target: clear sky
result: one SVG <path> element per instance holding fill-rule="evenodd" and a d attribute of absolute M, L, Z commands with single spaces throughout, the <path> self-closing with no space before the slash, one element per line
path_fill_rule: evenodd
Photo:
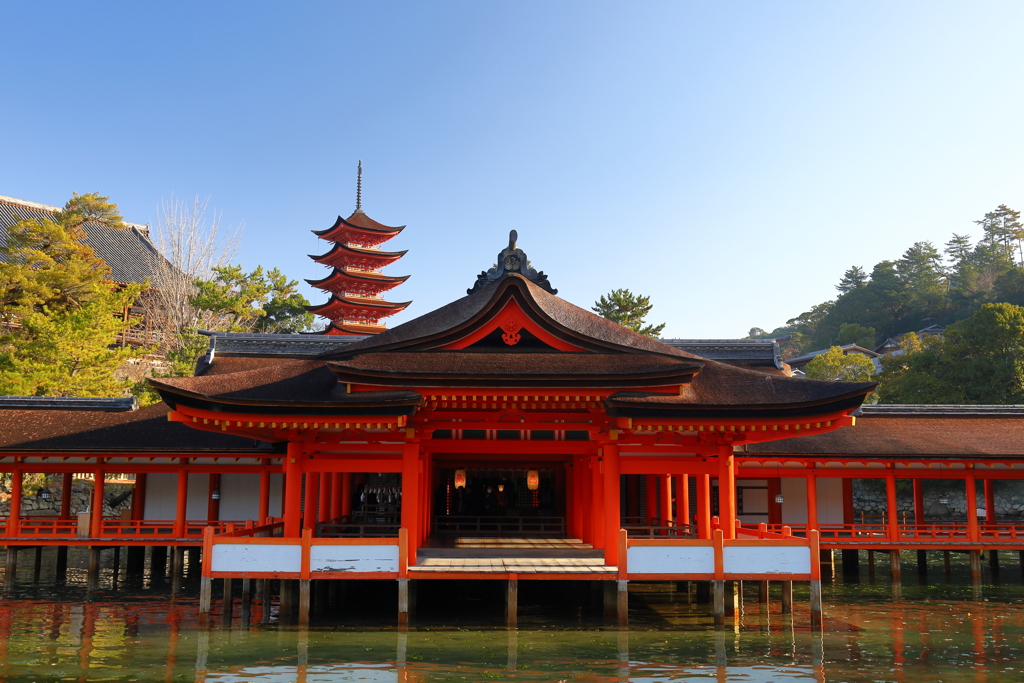
<path fill-rule="evenodd" d="M 356 160 L 364 161 L 364 209 L 379 222 L 409 227 L 387 246 L 410 251 L 385 273 L 412 276 L 391 298 L 414 303 L 392 326 L 460 297 L 518 229 L 521 247 L 567 300 L 585 307 L 614 287 L 652 295 L 652 322 L 668 322 L 665 337 L 742 337 L 752 325 L 770 329 L 833 295 L 844 269 L 897 257 L 916 240 L 943 242 L 1001 203 L 1024 209 L 1023 2 L 1006 2 L 478 2 L 0 2 L 0 194 L 60 205 L 75 191 L 109 194 L 130 222 L 155 222 L 160 201 L 170 196 L 208 196 L 227 223 L 246 225 L 240 256 L 246 266 L 278 266 L 296 280 L 327 274 L 306 256 L 327 250 L 311 233 L 353 210 Z M 317 304 L 327 297 L 307 287 L 304 293 Z"/>

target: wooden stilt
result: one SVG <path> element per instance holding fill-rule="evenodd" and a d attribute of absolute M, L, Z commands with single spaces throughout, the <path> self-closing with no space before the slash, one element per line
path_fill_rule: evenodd
<path fill-rule="evenodd" d="M 298 625 L 301 627 L 308 627 L 310 614 L 310 579 L 300 579 L 298 589 L 299 589 L 298 604 L 299 611 L 298 616 Z"/>
<path fill-rule="evenodd" d="M 793 581 L 782 581 L 781 612 L 785 614 L 792 613 L 793 595 Z"/>
<path fill-rule="evenodd" d="M 173 547 L 172 556 L 171 579 L 171 591 L 172 595 L 176 595 L 181 591 L 184 566 L 184 552 L 185 548 L 180 546 Z"/>
<path fill-rule="evenodd" d="M 400 578 L 398 581 L 398 625 L 403 626 L 408 624 L 409 610 L 409 580 L 406 578 Z"/>
<path fill-rule="evenodd" d="M 726 581 L 724 589 L 725 591 L 725 616 L 736 616 L 738 612 L 741 601 L 742 587 L 742 582 L 732 581 Z"/>
<path fill-rule="evenodd" d="M 874 584 L 875 580 L 875 551 L 868 549 L 868 571 L 869 583 Z"/>
<path fill-rule="evenodd" d="M 603 615 L 607 618 L 617 617 L 616 609 L 618 604 L 617 587 L 613 582 L 602 582 L 603 604 Z"/>
<path fill-rule="evenodd" d="M 229 578 L 223 578 L 222 608 L 222 628 L 230 628 L 233 616 L 233 579 Z"/>
<path fill-rule="evenodd" d="M 811 624 L 812 630 L 821 630 L 823 626 L 823 614 L 822 607 L 821 584 L 820 580 L 812 580 L 810 583 L 810 602 Z"/>
<path fill-rule="evenodd" d="M 7 546 L 7 552 L 5 569 L 4 586 L 6 592 L 11 592 L 14 588 L 17 570 L 17 558 L 18 546 Z"/>
<path fill-rule="evenodd" d="M 246 578 L 242 580 L 241 609 L 243 622 L 248 623 L 251 610 L 252 590 L 252 579 Z"/>
<path fill-rule="evenodd" d="M 68 546 L 59 546 L 57 549 L 55 567 L 55 582 L 59 585 L 66 584 L 68 555 Z"/>
<path fill-rule="evenodd" d="M 917 567 L 919 579 L 923 584 L 927 582 L 928 571 L 927 551 L 925 550 L 917 550 Z"/>
<path fill-rule="evenodd" d="M 261 623 L 265 624 L 269 623 L 271 608 L 271 604 L 270 579 L 262 579 L 258 581 L 258 590 L 262 604 Z"/>
<path fill-rule="evenodd" d="M 119 580 L 120 561 L 121 553 L 121 546 L 114 546 L 113 550 L 112 573 L 112 589 L 116 590 L 118 586 Z"/>
<path fill-rule="evenodd" d="M 989 552 L 989 566 L 991 573 L 991 575 L 994 580 L 998 578 L 999 572 L 999 561 L 998 550 L 992 548 Z"/>
<path fill-rule="evenodd" d="M 713 596 L 713 608 L 714 622 L 717 627 L 725 624 L 725 581 L 716 580 L 712 582 Z"/>
<path fill-rule="evenodd" d="M 628 626 L 628 580 L 617 580 L 617 602 L 616 606 L 617 618 L 618 627 L 624 627 Z"/>
<path fill-rule="evenodd" d="M 951 579 L 951 567 L 950 550 L 943 550 L 944 562 L 944 570 L 945 578 L 947 582 Z"/>
<path fill-rule="evenodd" d="M 202 577 L 200 581 L 199 614 L 199 621 L 200 625 L 204 625 L 208 624 L 211 605 L 212 583 L 212 578 L 208 577 Z"/>
<path fill-rule="evenodd" d="M 769 580 L 758 581 L 759 590 L 758 601 L 763 611 L 767 611 L 769 603 Z"/>
<path fill-rule="evenodd" d="M 126 579 L 129 584 L 138 585 L 142 583 L 145 569 L 145 562 L 146 548 L 141 545 L 136 547 L 128 547 L 126 554 Z"/>
<path fill-rule="evenodd" d="M 697 581 L 695 591 L 695 600 L 696 604 L 707 604 L 711 602 L 712 588 L 711 582 L 705 581 Z"/>
<path fill-rule="evenodd" d="M 295 604 L 295 580 L 280 580 L 279 585 L 279 600 L 278 623 L 289 623 L 291 622 Z"/>
<path fill-rule="evenodd" d="M 164 583 L 166 576 L 166 571 L 168 548 L 165 546 L 153 546 L 150 555 L 150 579 L 151 585 L 159 585 Z"/>
<path fill-rule="evenodd" d="M 87 590 L 94 591 L 98 589 L 99 576 L 101 560 L 101 548 L 93 546 L 89 546 L 89 556 L 87 574 Z"/>
<path fill-rule="evenodd" d="M 892 583 L 901 583 L 901 570 L 900 551 L 895 549 L 889 550 L 890 558 L 890 570 Z"/>
<path fill-rule="evenodd" d="M 42 546 L 36 546 L 34 549 L 33 583 L 33 584 L 38 585 L 40 581 L 42 564 Z"/>
<path fill-rule="evenodd" d="M 976 584 L 980 584 L 982 580 L 982 572 L 981 551 L 971 550 L 969 554 L 970 567 L 972 583 Z"/>
<path fill-rule="evenodd" d="M 506 625 L 512 629 L 517 626 L 518 600 L 518 578 L 510 578 L 508 581 L 506 603 Z"/>

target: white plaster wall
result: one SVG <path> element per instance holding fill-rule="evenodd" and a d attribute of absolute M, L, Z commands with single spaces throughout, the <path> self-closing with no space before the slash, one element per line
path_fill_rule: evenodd
<path fill-rule="evenodd" d="M 725 547 L 723 551 L 724 569 L 726 573 L 743 574 L 767 574 L 771 573 L 788 574 L 810 574 L 810 554 L 807 547 L 795 547 L 766 545 L 765 547 L 743 546 Z"/>
<path fill-rule="evenodd" d="M 397 545 L 313 545 L 310 552 L 310 572 L 397 572 L 399 568 L 399 550 Z"/>
<path fill-rule="evenodd" d="M 627 549 L 627 565 L 629 573 L 695 573 L 714 574 L 714 549 L 709 546 L 686 547 L 682 546 L 635 546 Z"/>
<path fill-rule="evenodd" d="M 228 521 L 255 520 L 258 513 L 259 493 L 259 474 L 228 473 L 221 476 L 221 495 L 220 518 Z M 145 520 L 174 520 L 176 512 L 177 488 L 177 474 L 161 473 L 147 475 L 145 507 Z M 206 520 L 209 496 L 209 474 L 192 472 L 189 476 L 189 488 L 185 519 L 194 520 Z M 275 517 L 281 517 L 281 498 L 282 474 L 271 474 L 269 514 Z"/>
<path fill-rule="evenodd" d="M 841 478 L 817 478 L 819 524 L 840 524 L 844 523 L 843 514 L 843 503 L 842 482 Z"/>
<path fill-rule="evenodd" d="M 783 496 L 784 501 L 781 507 L 781 520 L 783 524 L 805 524 L 807 520 L 806 480 L 802 478 L 781 478 L 780 483 L 780 491 Z"/>
<path fill-rule="evenodd" d="M 210 568 L 216 572 L 299 572 L 301 568 L 301 545 L 241 544 L 214 544 Z"/>

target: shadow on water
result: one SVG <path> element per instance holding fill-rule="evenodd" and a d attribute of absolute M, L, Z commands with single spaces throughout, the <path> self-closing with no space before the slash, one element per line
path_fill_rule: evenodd
<path fill-rule="evenodd" d="M 215 594 L 212 628 L 200 629 L 197 622 L 197 582 L 186 581 L 181 594 L 171 597 L 167 583 L 148 577 L 138 586 L 122 579 L 112 591 L 113 570 L 107 565 L 98 592 L 86 592 L 84 573 L 69 572 L 68 585 L 57 586 L 44 570 L 34 585 L 31 571 L 19 570 L 17 587 L 0 601 L 0 680 L 289 682 L 525 681 L 742 681 L 755 683 L 774 681 L 1024 681 L 1024 590 L 1017 562 L 1004 564 L 997 585 L 987 571 L 982 585 L 972 586 L 965 558 L 953 558 L 948 579 L 939 552 L 925 582 L 920 580 L 907 553 L 901 596 L 895 599 L 887 564 L 877 563 L 873 584 L 862 561 L 860 582 L 844 582 L 838 569 L 824 589 L 826 631 L 810 632 L 806 585 L 795 587 L 794 615 L 781 614 L 779 587 L 773 583 L 767 606 L 758 604 L 757 584 L 744 585 L 742 606 L 722 630 L 714 630 L 709 607 L 687 583 L 631 584 L 629 630 L 607 626 L 603 616 L 603 593 L 587 581 L 519 581 L 519 629 L 504 628 L 505 582 L 422 581 L 415 592 L 415 619 L 406 631 L 395 628 L 397 601 L 394 582 L 347 582 L 332 608 L 314 612 L 312 629 L 302 630 L 276 623 L 276 600 L 265 624 L 260 600 L 244 615 L 236 594 L 230 622 L 225 621 L 223 596 Z M 70 564 L 82 568 L 82 557 L 72 556 Z"/>

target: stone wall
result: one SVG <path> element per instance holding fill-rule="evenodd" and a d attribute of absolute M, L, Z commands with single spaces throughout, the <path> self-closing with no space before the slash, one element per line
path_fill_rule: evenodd
<path fill-rule="evenodd" d="M 926 521 L 967 520 L 966 486 L 963 479 L 935 479 L 922 481 L 922 490 Z M 853 479 L 853 493 L 856 522 L 860 522 L 862 513 L 868 518 L 877 518 L 886 515 L 886 489 L 884 479 Z M 1024 514 L 1024 481 L 1014 480 L 994 480 L 994 491 L 996 520 L 1018 521 Z M 901 523 L 905 512 L 908 523 L 913 523 L 913 491 L 911 480 L 897 479 L 897 507 Z M 984 515 L 985 500 L 982 481 L 978 479 L 976 505 L 980 515 Z M 939 501 L 945 498 L 949 501 L 945 504 Z"/>
<path fill-rule="evenodd" d="M 63 486 L 51 484 L 47 487 L 50 491 L 50 498 L 45 500 L 34 493 L 22 495 L 22 516 L 55 516 L 59 514 Z M 71 515 L 90 510 L 92 499 L 93 486 L 91 482 L 76 481 L 72 486 L 71 507 Z M 103 488 L 107 501 L 119 496 L 127 490 L 133 488 L 134 484 L 121 484 L 107 482 Z M 105 501 L 104 508 L 104 517 L 118 517 L 121 510 L 131 508 L 132 496 L 129 496 L 112 508 Z M 0 497 L 0 516 L 8 516 L 10 509 L 10 493 L 2 493 Z"/>

